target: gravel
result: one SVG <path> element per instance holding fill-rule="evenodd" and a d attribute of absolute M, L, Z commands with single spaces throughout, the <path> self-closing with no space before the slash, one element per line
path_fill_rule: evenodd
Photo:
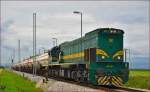
<path fill-rule="evenodd" d="M 40 76 L 33 76 L 32 74 L 24 73 L 16 71 L 13 71 L 20 75 L 22 75 L 22 76 L 27 78 L 37 83 L 36 86 L 37 87 L 39 87 L 43 89 L 44 91 L 45 92 L 105 92 L 107 91 L 96 89 L 95 89 L 87 87 L 74 84 L 68 83 L 69 82 L 64 82 L 52 79 L 49 78 L 48 81 L 43 83 L 43 78 L 45 81 L 45 78 Z"/>

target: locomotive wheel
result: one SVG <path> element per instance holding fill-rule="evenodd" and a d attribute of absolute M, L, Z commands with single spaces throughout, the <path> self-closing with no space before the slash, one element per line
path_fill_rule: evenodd
<path fill-rule="evenodd" d="M 82 80 L 81 79 L 82 75 L 81 77 L 81 71 L 79 70 L 77 71 L 76 72 L 77 76 L 76 80 L 77 82 L 81 82 Z"/>
<path fill-rule="evenodd" d="M 77 72 L 78 71 L 73 71 L 72 75 L 73 73 L 73 79 L 76 81 L 78 81 Z"/>

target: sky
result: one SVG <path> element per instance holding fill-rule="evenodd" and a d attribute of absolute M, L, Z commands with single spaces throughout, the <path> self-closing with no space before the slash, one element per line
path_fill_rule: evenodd
<path fill-rule="evenodd" d="M 15 62 L 18 62 L 18 40 L 22 41 L 21 42 L 21 59 L 29 57 L 32 53 L 33 42 L 32 37 L 32 33 L 33 13 L 36 12 L 37 16 L 37 53 L 42 48 L 49 49 L 53 46 L 53 42 L 52 38 L 58 38 L 58 45 L 65 41 L 70 41 L 76 39 L 80 37 L 80 15 L 74 14 L 73 15 L 73 11 L 79 11 L 83 13 L 83 34 L 84 34 L 98 28 L 116 28 L 121 29 L 125 31 L 124 38 L 124 48 L 130 49 L 131 53 L 130 57 L 133 58 L 129 60 L 135 61 L 137 57 L 140 58 L 148 58 L 149 54 L 149 11 L 149 1 L 1 1 L 1 27 L 2 40 L 1 38 L 2 44 L 2 64 L 9 64 L 15 49 Z M 148 59 L 147 60 L 148 63 Z"/>

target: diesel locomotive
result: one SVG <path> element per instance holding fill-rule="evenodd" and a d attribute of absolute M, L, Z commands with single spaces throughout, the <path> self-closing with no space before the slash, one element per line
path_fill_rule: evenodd
<path fill-rule="evenodd" d="M 70 79 L 75 81 L 87 83 L 95 85 L 100 85 L 117 86 L 121 86 L 128 81 L 129 73 L 129 63 L 125 61 L 126 59 L 126 53 L 124 52 L 123 43 L 123 39 L 124 31 L 120 29 L 112 28 L 101 28 L 97 29 L 87 33 L 81 38 L 76 39 L 72 41 L 66 42 L 52 48 L 43 54 L 42 55 L 38 55 L 36 56 L 37 60 L 36 59 L 37 73 L 41 75 L 42 75 L 47 72 L 48 76 L 49 76 L 61 78 Z M 31 57 L 21 62 L 23 63 L 14 64 L 12 67 L 13 69 L 18 70 L 20 69 L 20 71 L 32 73 L 33 69 L 33 62 L 32 57 Z"/>

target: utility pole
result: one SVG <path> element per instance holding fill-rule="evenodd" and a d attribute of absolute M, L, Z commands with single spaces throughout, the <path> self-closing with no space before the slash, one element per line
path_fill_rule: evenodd
<path fill-rule="evenodd" d="M 2 29 L 1 25 L 0 26 L 0 66 L 3 66 L 1 65 L 2 61 L 1 63 L 2 58 L 1 60 L 2 56 L 1 58 L 2 52 L 2 48 L 1 50 L 2 46 L 2 39 L 1 41 L 2 37 L 2 33 L 1 35 L 2 31 L 1 33 Z M 1 5 L 1 1 L 0 3 Z M 1 24 L 1 20 L 0 23 Z"/>
<path fill-rule="evenodd" d="M 11 66 L 12 68 L 15 58 L 15 49 L 13 49 L 12 54 L 11 62 Z"/>
<path fill-rule="evenodd" d="M 33 76 L 36 75 L 36 13 L 33 13 Z"/>
<path fill-rule="evenodd" d="M 58 42 L 57 38 L 52 38 L 53 40 L 53 45 L 56 46 L 57 46 L 57 42 Z M 54 40 L 55 40 L 55 41 L 54 42 Z"/>
<path fill-rule="evenodd" d="M 20 44 L 20 40 L 18 40 L 18 60 L 20 64 L 21 62 L 21 57 Z M 19 66 L 19 71 L 21 71 L 21 68 Z"/>
<path fill-rule="evenodd" d="M 81 54 L 81 63 L 82 61 L 82 54 L 83 56 L 82 51 L 83 53 L 82 48 L 83 50 L 82 46 L 83 48 L 82 44 L 83 46 L 82 39 L 82 30 L 83 32 L 82 27 L 82 23 L 83 25 L 82 20 L 82 12 L 76 11 L 72 12 L 75 14 L 79 14 L 81 17 L 81 52 L 80 50 Z"/>
<path fill-rule="evenodd" d="M 32 56 L 33 60 L 33 67 L 32 65 L 33 73 L 33 77 L 34 75 L 34 60 L 35 62 L 34 57 L 34 46 L 35 48 L 34 44 L 35 46 L 34 41 L 35 41 L 34 38 L 35 38 L 34 35 L 34 12 L 33 14 L 33 58 Z"/>
<path fill-rule="evenodd" d="M 15 49 L 13 49 L 13 60 L 12 65 L 14 63 L 15 59 Z"/>

